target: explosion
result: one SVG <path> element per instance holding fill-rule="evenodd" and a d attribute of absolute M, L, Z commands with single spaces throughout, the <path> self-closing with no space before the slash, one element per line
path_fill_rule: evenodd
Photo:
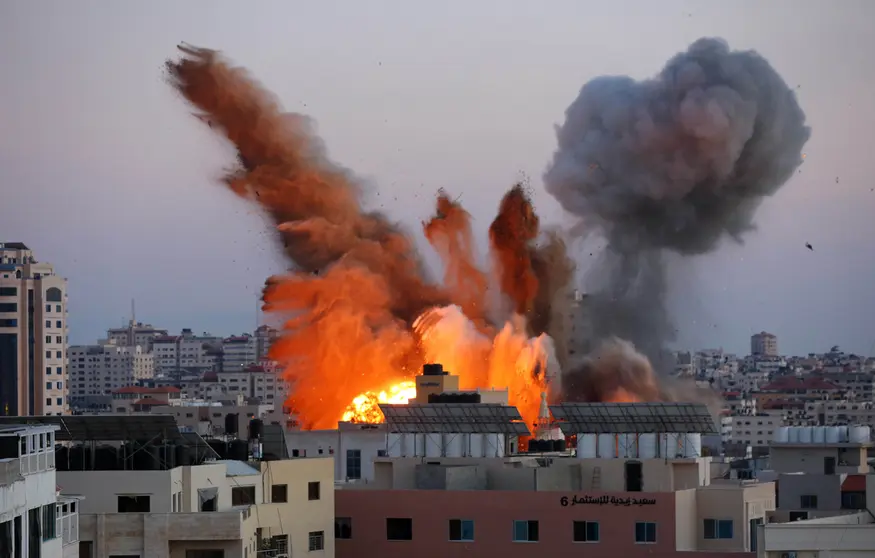
<path fill-rule="evenodd" d="M 214 51 L 181 46 L 183 58 L 167 63 L 170 84 L 199 110 L 198 118 L 226 136 L 237 148 L 240 167 L 226 176 L 223 183 L 240 196 L 254 200 L 273 218 L 293 267 L 289 273 L 268 279 L 264 292 L 264 310 L 286 316 L 282 337 L 272 345 L 269 357 L 283 364 L 293 393 L 287 403 L 305 429 L 333 428 L 344 418 L 365 421 L 379 420 L 376 402 L 407 399 L 411 380 L 424 363 L 439 362 L 459 377 L 460 389 L 508 388 L 509 404 L 517 406 L 527 422 L 534 423 L 549 373 L 556 373 L 553 345 L 547 333 L 554 320 L 553 301 L 566 282 L 544 276 L 569 262 L 556 256 L 557 237 L 548 234 L 542 248 L 536 244 L 540 231 L 530 200 L 520 186 L 508 191 L 491 233 L 495 273 L 486 274 L 478 267 L 468 213 L 444 192 L 439 193 L 435 215 L 422 226 L 427 239 L 441 257 L 445 271 L 442 284 L 429 279 L 408 235 L 382 215 L 362 209 L 359 185 L 351 173 L 330 162 L 307 117 L 282 113 L 277 102 L 242 69 L 232 67 Z M 512 278 L 522 272 L 527 278 L 526 288 L 518 290 Z M 502 296 L 494 296 L 493 281 Z"/>
<path fill-rule="evenodd" d="M 489 229 L 491 269 L 479 267 L 467 211 L 444 191 L 438 193 L 435 216 L 423 224 L 423 233 L 445 266 L 442 282 L 428 277 L 410 236 L 381 214 L 362 209 L 360 185 L 353 174 L 330 161 L 307 116 L 281 113 L 278 102 L 242 69 L 232 67 L 214 51 L 181 46 L 182 58 L 167 63 L 170 84 L 198 111 L 197 117 L 236 146 L 240 165 L 222 180 L 233 192 L 260 205 L 276 225 L 293 270 L 266 281 L 263 309 L 285 317 L 282 337 L 272 345 L 269 357 L 283 364 L 292 392 L 288 403 L 304 429 L 334 428 L 339 420 L 380 421 L 377 403 L 403 401 L 412 397 L 412 379 L 425 363 L 440 363 L 459 376 L 460 388 L 507 387 L 510 401 L 530 425 L 536 421 L 541 395 L 555 376 L 563 386 L 552 396 L 571 401 L 651 401 L 687 397 L 656 375 L 650 363 L 661 356 L 674 331 L 665 306 L 665 253 L 692 255 L 713 251 L 724 236 L 739 241 L 752 228 L 756 207 L 787 181 L 802 161 L 801 150 L 811 134 L 795 95 L 767 61 L 752 51 L 731 51 L 721 40 L 701 39 L 672 59 L 655 78 L 639 82 L 626 77 L 602 77 L 588 82 L 567 111 L 565 123 L 557 129 L 558 149 L 544 176 L 545 189 L 581 222 L 574 230 L 603 236 L 608 246 L 589 293 L 587 322 L 593 338 L 574 352 L 588 355 L 582 363 L 569 363 L 563 300 L 575 269 L 558 232 L 542 230 L 529 197 L 520 184 L 508 190 Z"/>

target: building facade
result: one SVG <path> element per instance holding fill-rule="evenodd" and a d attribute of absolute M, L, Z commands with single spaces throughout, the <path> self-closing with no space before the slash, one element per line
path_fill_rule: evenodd
<path fill-rule="evenodd" d="M 751 355 L 758 356 L 767 356 L 771 357 L 778 356 L 778 352 L 777 337 L 773 334 L 764 331 L 751 336 L 751 347 L 750 349 Z"/>
<path fill-rule="evenodd" d="M 6 426 L 0 429 L 0 557 L 75 558 L 79 556 L 79 530 L 78 513 L 79 499 L 60 495 L 56 481 L 55 456 L 55 434 L 59 427 L 54 425 L 34 426 Z"/>
<path fill-rule="evenodd" d="M 6 416 L 29 415 L 60 415 L 68 412 L 67 359 L 68 336 L 67 323 L 67 280 L 57 275 L 51 264 L 37 261 L 30 249 L 21 242 L 0 243 L 0 414 Z"/>

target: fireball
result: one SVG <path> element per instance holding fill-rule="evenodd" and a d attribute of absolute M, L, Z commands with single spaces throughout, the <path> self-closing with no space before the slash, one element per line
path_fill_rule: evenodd
<path fill-rule="evenodd" d="M 416 387 L 414 381 L 403 381 L 393 385 L 386 390 L 378 392 L 370 391 L 362 393 L 353 399 L 352 403 L 347 408 L 342 417 L 342 422 L 367 423 L 378 423 L 383 422 L 383 417 L 378 404 L 405 404 L 416 397 Z"/>

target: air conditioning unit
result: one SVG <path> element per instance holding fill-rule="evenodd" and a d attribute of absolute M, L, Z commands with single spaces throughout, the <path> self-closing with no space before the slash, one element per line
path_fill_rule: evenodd
<path fill-rule="evenodd" d="M 797 558 L 797 554 L 794 550 L 790 552 L 785 552 L 781 554 L 781 558 Z"/>

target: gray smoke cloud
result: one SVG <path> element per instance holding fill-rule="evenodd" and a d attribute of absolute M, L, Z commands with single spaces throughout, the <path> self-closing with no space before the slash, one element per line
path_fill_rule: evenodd
<path fill-rule="evenodd" d="M 675 331 L 665 305 L 666 281 L 664 254 L 669 251 L 689 256 L 713 251 L 724 237 L 741 242 L 743 235 L 753 229 L 755 212 L 763 199 L 775 193 L 802 163 L 802 149 L 811 133 L 795 95 L 766 59 L 753 51 L 732 51 L 724 40 L 702 38 L 671 59 L 656 77 L 639 82 L 628 77 L 601 77 L 586 83 L 566 113 L 565 123 L 557 128 L 558 148 L 544 176 L 546 188 L 566 210 L 580 218 L 579 230 L 599 233 L 608 241 L 603 266 L 589 280 L 591 326 L 595 340 L 616 336 L 630 341 L 657 366 Z"/>

